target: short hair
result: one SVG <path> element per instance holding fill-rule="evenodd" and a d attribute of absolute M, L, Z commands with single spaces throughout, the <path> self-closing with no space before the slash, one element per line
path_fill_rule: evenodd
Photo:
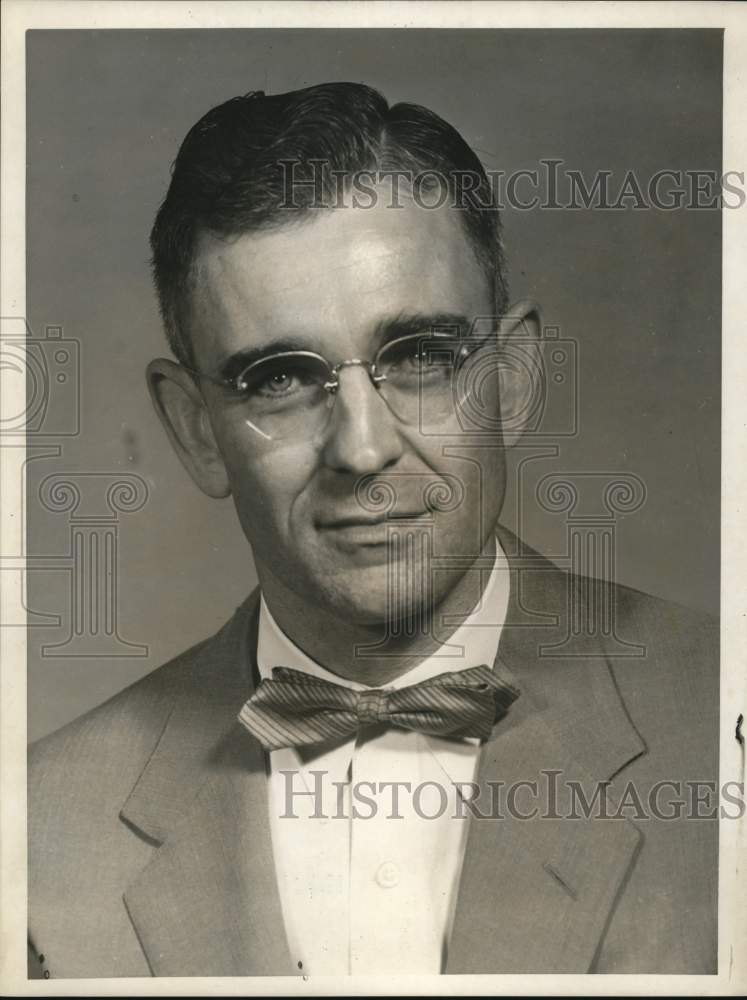
<path fill-rule="evenodd" d="M 151 231 L 152 267 L 161 314 L 170 347 L 179 361 L 194 364 L 194 351 L 187 332 L 195 250 L 202 233 L 224 238 L 281 227 L 311 212 L 320 188 L 328 198 L 340 189 L 339 176 L 347 186 L 354 175 L 377 170 L 428 173 L 455 195 L 461 178 L 471 174 L 469 190 L 464 186 L 462 199 L 450 202 L 458 208 L 466 236 L 489 281 L 497 316 L 507 310 L 507 288 L 499 212 L 483 165 L 456 129 L 423 106 L 406 103 L 390 104 L 372 87 L 354 83 L 328 83 L 269 97 L 261 90 L 231 99 L 207 112 L 187 133 L 173 165 L 170 184 Z M 287 163 L 293 163 L 293 181 L 307 179 L 288 206 Z M 316 191 L 307 181 L 313 175 Z"/>

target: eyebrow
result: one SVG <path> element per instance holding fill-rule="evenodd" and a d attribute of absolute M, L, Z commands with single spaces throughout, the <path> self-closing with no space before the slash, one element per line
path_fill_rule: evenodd
<path fill-rule="evenodd" d="M 231 355 L 219 364 L 216 371 L 218 377 L 225 380 L 233 380 L 251 365 L 260 360 L 281 353 L 292 351 L 314 351 L 314 347 L 309 342 L 299 338 L 283 338 L 270 341 L 263 345 L 242 349 Z"/>
<path fill-rule="evenodd" d="M 379 344 L 405 336 L 416 334 L 427 334 L 434 329 L 448 328 L 451 333 L 456 328 L 461 336 L 470 326 L 470 321 L 465 315 L 451 312 L 440 312 L 432 314 L 412 313 L 400 313 L 394 318 L 382 320 L 376 327 L 376 334 Z"/>
<path fill-rule="evenodd" d="M 374 336 L 379 347 L 386 343 L 408 335 L 421 334 L 426 335 L 434 329 L 441 330 L 445 328 L 452 332 L 457 331 L 461 337 L 470 326 L 470 320 L 463 314 L 448 312 L 439 312 L 434 314 L 416 313 L 400 313 L 395 316 L 380 320 L 375 327 Z M 271 340 L 262 345 L 242 349 L 234 353 L 221 362 L 216 369 L 216 376 L 223 380 L 233 380 L 251 365 L 265 358 L 286 352 L 297 351 L 308 351 L 324 355 L 308 338 L 296 337 L 285 337 Z"/>

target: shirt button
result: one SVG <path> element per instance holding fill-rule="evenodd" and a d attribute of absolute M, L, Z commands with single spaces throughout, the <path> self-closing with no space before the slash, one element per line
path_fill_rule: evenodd
<path fill-rule="evenodd" d="M 392 862 L 388 861 L 381 864 L 375 875 L 375 879 L 378 885 L 383 888 L 392 888 L 398 885 L 400 878 L 398 866 Z"/>

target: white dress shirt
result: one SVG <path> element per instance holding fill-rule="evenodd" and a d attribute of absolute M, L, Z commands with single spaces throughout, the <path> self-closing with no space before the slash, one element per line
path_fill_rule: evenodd
<path fill-rule="evenodd" d="M 441 973 L 444 966 L 465 847 L 468 813 L 456 785 L 473 782 L 480 751 L 479 740 L 450 740 L 392 727 L 377 727 L 322 752 L 302 755 L 292 747 L 269 752 L 269 812 L 275 867 L 287 938 L 294 963 L 307 975 Z M 450 671 L 494 663 L 508 602 L 509 580 L 507 562 L 498 542 L 496 558 L 480 603 L 440 650 L 389 684 L 390 689 L 404 687 Z M 343 679 L 311 660 L 281 631 L 262 598 L 260 608 L 257 659 L 261 678 L 271 678 L 273 666 L 290 667 L 360 691 L 368 686 Z M 394 791 L 391 782 L 406 782 Z"/>

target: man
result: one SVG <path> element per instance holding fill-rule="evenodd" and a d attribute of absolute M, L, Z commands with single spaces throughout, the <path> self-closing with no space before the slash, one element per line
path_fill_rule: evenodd
<path fill-rule="evenodd" d="M 196 484 L 212 498 L 231 496 L 254 558 L 260 585 L 221 631 L 34 747 L 30 772 L 29 917 L 32 974 L 75 976 L 581 972 L 715 972 L 717 828 L 712 807 L 693 818 L 674 801 L 688 783 L 717 778 L 717 632 L 704 617 L 625 588 L 609 587 L 618 633 L 646 650 L 642 658 L 615 659 L 608 628 L 571 629 L 571 618 L 593 626 L 595 585 L 568 577 L 498 524 L 506 481 L 505 450 L 520 436 L 534 384 L 529 376 L 540 321 L 532 302 L 508 303 L 498 217 L 481 164 L 453 128 L 423 107 L 388 103 L 362 85 L 331 84 L 283 95 L 248 94 L 213 109 L 187 134 L 151 236 L 156 285 L 174 360 L 158 359 L 147 370 L 152 398 L 172 444 Z"/>

